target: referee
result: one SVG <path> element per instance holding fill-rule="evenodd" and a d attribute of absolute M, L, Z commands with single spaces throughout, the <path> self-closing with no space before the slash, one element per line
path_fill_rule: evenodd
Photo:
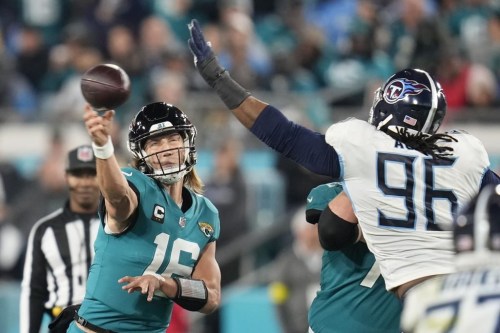
<path fill-rule="evenodd" d="M 69 198 L 64 206 L 39 220 L 32 228 L 29 236 L 21 289 L 20 312 L 20 333 L 39 333 L 44 313 L 54 318 L 67 306 L 78 304 L 83 301 L 88 273 L 94 253 L 93 244 L 97 233 L 98 225 L 97 210 L 100 193 L 98 187 L 96 173 L 96 164 L 91 145 L 80 146 L 69 152 L 66 165 L 66 180 L 69 193 Z"/>

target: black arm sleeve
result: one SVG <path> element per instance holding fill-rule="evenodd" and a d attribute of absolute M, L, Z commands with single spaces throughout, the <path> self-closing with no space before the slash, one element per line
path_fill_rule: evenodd
<path fill-rule="evenodd" d="M 300 165 L 317 174 L 331 177 L 335 180 L 338 180 L 340 176 L 340 165 L 338 155 L 334 148 L 326 143 L 324 135 L 306 128 L 288 120 L 281 112 L 272 106 L 268 105 L 262 112 L 256 120 L 250 131 L 267 145 L 280 153 L 284 156 L 291 159 Z"/>
<path fill-rule="evenodd" d="M 500 184 L 500 177 L 494 172 L 490 169 L 488 169 L 485 173 L 484 177 L 483 177 L 480 189 L 482 189 L 487 185 L 493 184 L 495 185 Z"/>
<path fill-rule="evenodd" d="M 338 216 L 330 210 L 328 205 L 321 214 L 318 224 L 318 232 L 321 245 L 325 250 L 332 251 L 339 250 L 354 243 L 357 239 L 359 234 L 359 230 L 357 225 L 346 221 Z"/>

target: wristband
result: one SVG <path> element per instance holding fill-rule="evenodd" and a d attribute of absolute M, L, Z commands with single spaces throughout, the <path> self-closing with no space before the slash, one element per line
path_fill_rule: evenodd
<path fill-rule="evenodd" d="M 172 300 L 179 305 L 185 309 L 191 311 L 198 311 L 204 307 L 208 300 L 208 291 L 204 281 L 200 280 L 191 279 L 178 277 L 171 277 L 177 285 L 177 294 Z"/>
<path fill-rule="evenodd" d="M 202 62 L 196 65 L 201 75 L 210 86 L 214 88 L 219 97 L 229 110 L 234 110 L 243 103 L 243 101 L 251 95 L 248 91 L 231 78 L 230 74 L 219 63 L 216 57 L 213 56 Z"/>
<path fill-rule="evenodd" d="M 226 106 L 229 110 L 233 110 L 240 106 L 251 94 L 234 80 L 232 79 L 227 71 L 224 71 L 220 76 L 220 78 L 216 81 L 214 89 L 219 96 L 222 101 Z"/>
<path fill-rule="evenodd" d="M 97 146 L 93 141 L 92 146 L 95 158 L 106 160 L 104 159 L 109 159 L 114 153 L 114 147 L 110 136 L 108 136 L 108 141 L 102 146 Z"/>

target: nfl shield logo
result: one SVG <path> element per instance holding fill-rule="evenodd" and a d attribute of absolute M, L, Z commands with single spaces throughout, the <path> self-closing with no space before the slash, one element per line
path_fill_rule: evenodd
<path fill-rule="evenodd" d="M 179 225 L 182 229 L 183 228 L 186 226 L 186 221 L 185 216 L 184 218 L 183 216 L 179 218 Z"/>
<path fill-rule="evenodd" d="M 85 146 L 83 147 L 78 148 L 77 153 L 77 159 L 84 162 L 89 162 L 93 160 L 93 152 L 90 147 Z"/>

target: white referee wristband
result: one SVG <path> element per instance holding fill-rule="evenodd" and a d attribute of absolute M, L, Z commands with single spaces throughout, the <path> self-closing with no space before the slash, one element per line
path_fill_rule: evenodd
<path fill-rule="evenodd" d="M 92 143 L 93 153 L 94 151 L 94 156 L 99 159 L 109 159 L 114 153 L 114 147 L 110 136 L 108 136 L 108 141 L 102 146 L 98 146 L 94 143 Z"/>

